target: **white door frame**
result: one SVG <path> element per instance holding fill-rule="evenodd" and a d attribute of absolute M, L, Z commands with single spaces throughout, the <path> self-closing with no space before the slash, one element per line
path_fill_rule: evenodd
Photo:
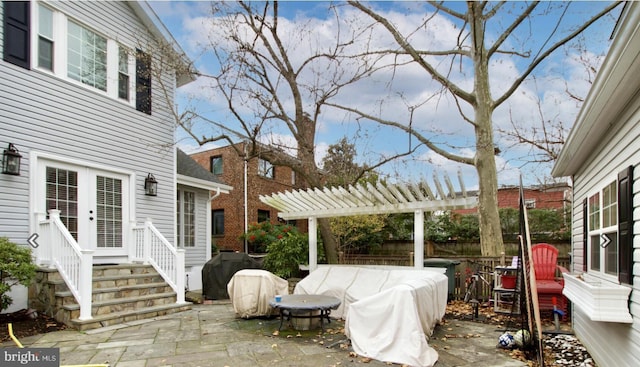
<path fill-rule="evenodd" d="M 30 203 L 31 213 L 34 213 L 31 229 L 32 233 L 37 232 L 38 224 L 34 221 L 46 217 L 46 167 L 51 166 L 78 172 L 78 242 L 80 246 L 95 250 L 94 257 L 98 263 L 101 257 L 114 259 L 127 256 L 130 239 L 131 226 L 135 221 L 135 174 L 131 171 L 124 170 L 102 165 L 32 151 L 30 155 L 30 185 L 32 193 Z M 101 249 L 97 248 L 95 224 L 97 220 L 89 221 L 90 211 L 96 212 L 96 186 L 95 179 L 97 175 L 122 179 L 122 248 L 114 249 Z"/>

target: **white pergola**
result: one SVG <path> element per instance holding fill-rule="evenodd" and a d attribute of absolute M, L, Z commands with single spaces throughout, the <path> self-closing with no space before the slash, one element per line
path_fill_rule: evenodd
<path fill-rule="evenodd" d="M 448 176 L 443 177 L 448 191 L 446 194 L 437 176 L 434 175 L 435 193 L 424 180 L 419 183 L 384 185 L 380 183 L 375 185 L 369 184 L 344 187 L 331 187 L 280 192 L 267 196 L 261 195 L 260 200 L 264 203 L 279 210 L 278 216 L 286 220 L 308 219 L 309 225 L 309 271 L 317 269 L 317 219 L 333 217 L 374 214 L 407 213 L 414 212 L 414 267 L 423 269 L 424 263 L 424 212 L 472 208 L 477 206 L 477 197 L 467 197 L 461 177 L 459 177 L 461 192 L 456 192 Z"/>

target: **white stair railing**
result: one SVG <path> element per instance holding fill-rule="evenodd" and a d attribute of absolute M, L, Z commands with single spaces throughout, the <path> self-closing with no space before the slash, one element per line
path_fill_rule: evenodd
<path fill-rule="evenodd" d="M 184 249 L 177 249 L 163 236 L 153 224 L 151 219 L 147 219 L 142 227 L 134 227 L 133 231 L 135 244 L 134 243 L 133 260 L 141 260 L 152 265 L 155 269 L 173 289 L 176 293 L 176 303 L 180 304 L 185 303 L 185 253 Z"/>
<path fill-rule="evenodd" d="M 80 306 L 80 320 L 87 320 L 92 318 L 91 314 L 92 300 L 92 278 L 93 250 L 81 249 L 79 245 L 62 222 L 60 219 L 60 210 L 48 210 L 49 214 L 49 218 L 39 222 L 40 229 L 40 233 L 43 237 L 43 243 L 50 244 L 50 266 L 56 268 L 64 280 L 67 286 Z"/>

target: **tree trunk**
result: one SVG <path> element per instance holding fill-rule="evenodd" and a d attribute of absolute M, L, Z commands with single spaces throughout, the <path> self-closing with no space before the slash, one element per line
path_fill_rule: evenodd
<path fill-rule="evenodd" d="M 318 222 L 323 244 L 325 255 L 328 264 L 338 264 L 337 242 L 331 230 L 329 220 L 326 218 L 319 218 Z"/>
<path fill-rule="evenodd" d="M 479 223 L 481 250 L 483 256 L 500 256 L 504 250 L 497 199 L 497 173 L 495 159 L 495 149 L 493 137 L 492 115 L 494 108 L 490 90 L 488 59 L 487 51 L 484 46 L 485 27 L 482 12 L 483 5 L 478 2 L 468 2 L 469 14 L 473 15 L 471 19 L 474 71 L 475 75 L 474 82 L 474 87 L 476 95 L 475 120 L 476 153 L 474 164 L 478 174 L 480 191 L 478 201 Z"/>

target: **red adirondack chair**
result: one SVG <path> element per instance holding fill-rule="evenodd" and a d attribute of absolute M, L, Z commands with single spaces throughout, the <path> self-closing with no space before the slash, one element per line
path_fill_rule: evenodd
<path fill-rule="evenodd" d="M 558 249 L 550 244 L 542 243 L 532 246 L 532 259 L 536 278 L 539 307 L 541 311 L 553 311 L 554 307 L 554 297 L 556 300 L 556 305 L 557 309 L 563 312 L 565 317 L 567 316 L 567 306 L 568 302 L 566 298 L 562 293 L 564 285 L 564 281 L 561 274 L 569 271 L 565 268 L 557 265 Z"/>

